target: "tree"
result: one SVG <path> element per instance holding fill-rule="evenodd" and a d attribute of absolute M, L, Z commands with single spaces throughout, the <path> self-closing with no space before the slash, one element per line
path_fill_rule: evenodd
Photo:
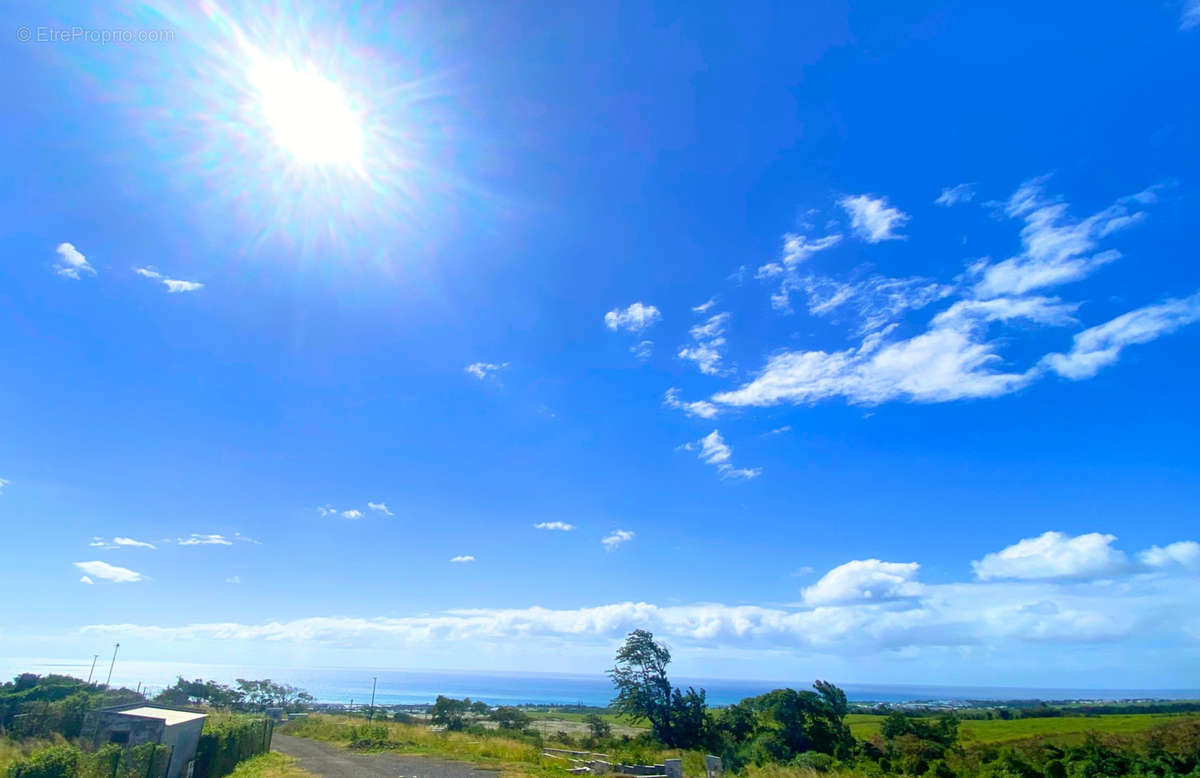
<path fill-rule="evenodd" d="M 460 700 L 438 695 L 431 713 L 431 721 L 436 725 L 440 725 L 451 731 L 463 730 L 465 724 L 465 717 L 470 708 L 470 699 Z"/>
<path fill-rule="evenodd" d="M 617 653 L 615 666 L 608 673 L 618 693 L 611 705 L 617 712 L 636 721 L 649 720 L 655 737 L 670 748 L 693 748 L 702 743 L 708 731 L 708 718 L 704 690 L 689 689 L 686 693 L 672 687 L 666 674 L 666 668 L 671 659 L 669 649 L 663 644 L 654 641 L 652 633 L 641 629 L 631 632 Z"/>
<path fill-rule="evenodd" d="M 671 659 L 670 652 L 664 644 L 656 642 L 649 631 L 639 629 L 629 633 L 624 644 L 617 652 L 615 666 L 607 672 L 617 692 L 611 706 L 619 713 L 635 721 L 649 720 L 656 736 L 671 746 L 675 745 L 668 741 L 670 730 L 672 689 L 665 670 Z"/>
<path fill-rule="evenodd" d="M 509 706 L 500 706 L 490 714 L 491 720 L 495 721 L 500 729 L 513 730 L 522 730 L 529 726 L 531 718 L 528 714 L 518 708 Z"/>
<path fill-rule="evenodd" d="M 612 733 L 612 728 L 610 724 L 597 714 L 591 713 L 586 716 L 584 720 L 589 729 L 591 737 L 597 740 L 605 739 L 610 737 Z"/>

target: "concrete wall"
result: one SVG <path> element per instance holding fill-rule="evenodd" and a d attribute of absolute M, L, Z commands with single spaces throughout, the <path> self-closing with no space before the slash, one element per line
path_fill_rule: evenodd
<path fill-rule="evenodd" d="M 199 719 L 165 727 L 162 744 L 172 746 L 171 760 L 167 769 L 166 778 L 188 778 L 188 763 L 195 759 L 198 743 L 203 729 L 204 719 Z"/>
<path fill-rule="evenodd" d="M 94 741 L 98 747 L 114 742 L 127 746 L 134 746 L 146 743 L 160 743 L 166 725 L 161 720 L 128 716 L 112 711 L 93 711 L 86 714 L 80 735 Z"/>

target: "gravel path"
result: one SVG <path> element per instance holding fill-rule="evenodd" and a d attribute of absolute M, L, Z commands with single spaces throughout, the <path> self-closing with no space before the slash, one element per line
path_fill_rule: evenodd
<path fill-rule="evenodd" d="M 309 739 L 276 734 L 272 738 L 272 749 L 296 758 L 299 767 L 322 778 L 489 778 L 500 775 L 498 770 L 483 768 L 467 763 L 387 752 L 357 753 L 335 745 Z"/>

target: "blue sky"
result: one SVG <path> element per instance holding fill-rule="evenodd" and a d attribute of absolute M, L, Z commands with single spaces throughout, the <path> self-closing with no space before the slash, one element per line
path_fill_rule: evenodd
<path fill-rule="evenodd" d="M 11 113 L 2 128 L 3 213 L 0 513 L 7 537 L 0 649 L 13 667 L 33 658 L 80 662 L 118 639 L 130 660 L 600 673 L 626 630 L 646 626 L 671 643 L 681 675 L 855 682 L 1200 687 L 1197 405 L 1200 281 L 1195 255 L 1200 6 L 1167 1 L 1135 4 L 807 3 L 727 6 L 697 3 L 381 5 L 132 5 L 87 11 L 32 3 L 4 12 L 15 33 L 1 51 Z"/>

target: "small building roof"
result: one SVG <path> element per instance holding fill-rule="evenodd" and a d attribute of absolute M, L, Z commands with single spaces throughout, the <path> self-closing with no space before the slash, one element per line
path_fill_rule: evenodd
<path fill-rule="evenodd" d="M 197 712 L 147 705 L 108 712 L 144 718 L 161 719 L 168 726 L 179 724 L 205 718 L 206 714 Z"/>

